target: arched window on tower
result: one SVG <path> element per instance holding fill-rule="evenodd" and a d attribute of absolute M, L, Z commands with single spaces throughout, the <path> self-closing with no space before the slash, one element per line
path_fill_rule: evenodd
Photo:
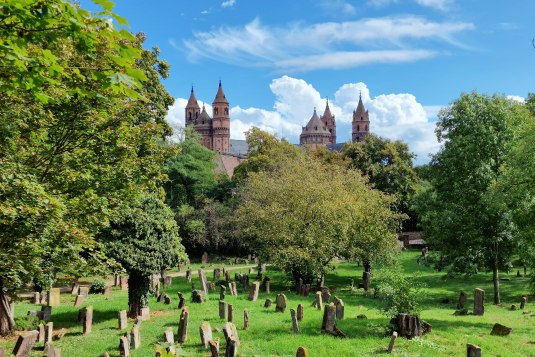
<path fill-rule="evenodd" d="M 218 107 L 214 108 L 214 115 L 218 115 L 218 108 L 216 108 Z"/>
<path fill-rule="evenodd" d="M 224 114 L 227 115 L 228 115 L 229 111 L 228 113 L 228 108 L 225 108 L 224 110 Z"/>
<path fill-rule="evenodd" d="M 360 131 L 360 127 L 361 126 L 357 125 L 357 132 Z"/>
<path fill-rule="evenodd" d="M 192 111 L 188 112 L 189 116 L 189 120 L 193 119 L 192 118 L 192 113 L 191 112 Z"/>

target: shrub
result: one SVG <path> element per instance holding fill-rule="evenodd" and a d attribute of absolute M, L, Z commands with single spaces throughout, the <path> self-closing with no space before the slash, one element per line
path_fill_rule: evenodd
<path fill-rule="evenodd" d="M 101 280 L 96 280 L 92 285 L 89 292 L 92 294 L 102 294 L 104 293 L 106 288 L 106 284 L 105 282 Z"/>
<path fill-rule="evenodd" d="M 38 330 L 39 323 L 40 321 L 38 317 L 33 315 L 25 315 L 27 316 L 16 317 L 15 320 L 15 330 L 20 331 L 25 331 Z"/>
<path fill-rule="evenodd" d="M 400 273 L 396 271 L 384 271 L 381 275 L 381 282 L 379 285 L 379 296 L 383 303 L 380 308 L 386 316 L 392 318 L 401 313 L 409 313 L 413 315 L 418 316 L 421 311 L 421 304 L 423 293 L 422 289 L 424 286 L 406 278 Z"/>

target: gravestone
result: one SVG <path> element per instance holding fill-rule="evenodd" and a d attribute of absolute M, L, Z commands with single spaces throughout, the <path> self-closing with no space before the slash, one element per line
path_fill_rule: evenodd
<path fill-rule="evenodd" d="M 203 344 L 205 348 L 209 348 L 209 344 L 212 339 L 212 331 L 209 322 L 204 321 L 201 325 L 200 328 L 200 332 L 201 344 Z"/>
<path fill-rule="evenodd" d="M 226 322 L 224 326 L 223 331 L 225 338 L 228 344 L 229 339 L 232 338 L 236 341 L 236 345 L 239 345 L 240 343 L 236 327 L 233 323 L 230 322 Z"/>
<path fill-rule="evenodd" d="M 148 307 L 143 307 L 145 308 L 141 308 L 140 313 L 140 319 L 141 321 L 145 321 L 150 319 L 150 308 Z"/>
<path fill-rule="evenodd" d="M 263 281 L 263 286 L 264 292 L 268 293 L 269 295 L 270 291 L 270 278 L 266 276 L 267 277 L 264 277 L 262 281 Z"/>
<path fill-rule="evenodd" d="M 83 313 L 83 322 L 82 320 L 83 326 L 83 335 L 91 333 L 92 329 L 93 313 L 93 306 L 89 306 L 81 310 L 85 311 Z"/>
<path fill-rule="evenodd" d="M 298 304 L 297 311 L 297 319 L 298 321 L 302 321 L 304 316 L 304 308 L 302 304 Z"/>
<path fill-rule="evenodd" d="M 51 307 L 60 305 L 60 289 L 58 288 L 51 288 L 48 292 L 48 298 L 47 305 Z"/>
<path fill-rule="evenodd" d="M 392 353 L 395 343 L 396 340 L 398 336 L 398 334 L 395 330 L 392 334 L 389 345 L 387 351 L 388 353 Z"/>
<path fill-rule="evenodd" d="M 505 336 L 510 335 L 513 329 L 505 326 L 501 324 L 497 323 L 493 326 L 491 333 L 490 332 L 491 335 L 500 336 Z"/>
<path fill-rule="evenodd" d="M 311 285 L 310 284 L 306 284 L 304 288 L 304 294 L 302 295 L 307 296 L 308 296 L 311 288 Z"/>
<path fill-rule="evenodd" d="M 254 282 L 251 288 L 248 299 L 251 301 L 256 301 L 258 298 L 259 291 L 259 287 L 260 283 L 258 282 Z"/>
<path fill-rule="evenodd" d="M 120 276 L 120 282 L 121 290 L 128 290 L 128 277 L 126 276 Z"/>
<path fill-rule="evenodd" d="M 164 286 L 167 287 L 171 287 L 172 285 L 172 280 L 173 280 L 171 276 L 165 276 L 164 281 Z"/>
<path fill-rule="evenodd" d="M 476 288 L 474 291 L 474 300 L 473 315 L 480 315 L 480 316 L 484 315 L 484 297 L 485 293 L 483 289 Z"/>
<path fill-rule="evenodd" d="M 47 343 L 45 346 L 43 357 L 61 357 L 61 350 L 50 343 Z"/>
<path fill-rule="evenodd" d="M 191 301 L 194 303 L 203 303 L 204 301 L 203 296 L 201 291 L 197 290 L 192 290 L 192 292 Z"/>
<path fill-rule="evenodd" d="M 322 287 L 321 289 L 322 299 L 325 303 L 329 303 L 330 301 L 331 296 L 330 289 L 327 287 Z"/>
<path fill-rule="evenodd" d="M 29 355 L 38 337 L 38 331 L 30 331 L 19 336 L 12 353 L 16 357 L 25 357 Z"/>
<path fill-rule="evenodd" d="M 225 279 L 228 283 L 229 282 L 231 281 L 230 274 L 228 270 L 226 270 L 224 271 Z"/>
<path fill-rule="evenodd" d="M 208 288 L 209 292 L 214 292 L 215 290 L 215 283 L 213 282 L 208 282 Z"/>
<path fill-rule="evenodd" d="M 189 283 L 191 283 L 191 277 L 192 273 L 191 269 L 188 269 L 186 272 L 186 281 Z"/>
<path fill-rule="evenodd" d="M 48 322 L 44 328 L 44 343 L 52 342 L 53 336 L 53 322 Z"/>
<path fill-rule="evenodd" d="M 77 295 L 76 299 L 75 300 L 74 306 L 76 307 L 80 307 L 82 305 L 86 298 L 86 296 L 82 295 Z"/>
<path fill-rule="evenodd" d="M 308 351 L 307 349 L 303 347 L 299 347 L 296 352 L 296 357 L 309 357 Z"/>
<path fill-rule="evenodd" d="M 177 292 L 179 301 L 178 305 L 178 309 L 182 309 L 185 305 L 185 299 L 183 293 L 179 292 L 178 293 Z"/>
<path fill-rule="evenodd" d="M 221 269 L 219 268 L 215 268 L 213 271 L 213 280 L 217 282 L 218 281 L 220 280 L 221 274 Z"/>
<path fill-rule="evenodd" d="M 120 340 L 119 348 L 120 356 L 123 357 L 129 357 L 130 355 L 130 344 L 129 339 L 125 333 L 125 336 L 121 337 Z"/>
<path fill-rule="evenodd" d="M 233 322 L 233 306 L 232 304 L 228 304 L 228 311 L 227 318 L 228 322 Z"/>
<path fill-rule="evenodd" d="M 335 306 L 332 304 L 325 304 L 324 309 L 324 313 L 322 323 L 321 330 L 332 334 L 334 331 L 336 312 Z"/>
<path fill-rule="evenodd" d="M 278 294 L 276 298 L 276 307 L 275 311 L 278 312 L 285 312 L 287 304 L 287 299 L 285 295 L 283 294 Z"/>
<path fill-rule="evenodd" d="M 37 341 L 41 343 L 42 341 L 44 344 L 45 340 L 45 336 L 46 332 L 45 333 L 46 327 L 46 325 L 41 323 L 39 325 L 38 337 Z"/>
<path fill-rule="evenodd" d="M 86 286 L 82 287 L 79 287 L 79 294 L 77 295 L 82 295 L 86 297 L 90 294 L 89 293 L 90 288 Z"/>
<path fill-rule="evenodd" d="M 249 326 L 249 313 L 248 309 L 244 309 L 244 330 L 248 330 Z"/>
<path fill-rule="evenodd" d="M 523 310 L 525 309 L 525 306 L 527 301 L 527 297 L 523 296 L 521 299 L 520 305 L 520 309 Z"/>
<path fill-rule="evenodd" d="M 40 299 L 41 301 L 40 294 L 39 292 L 34 292 L 33 299 L 33 303 L 36 304 L 40 304 Z"/>
<path fill-rule="evenodd" d="M 234 337 L 229 337 L 226 342 L 226 346 L 225 357 L 235 357 L 237 356 L 238 348 L 238 344 Z"/>
<path fill-rule="evenodd" d="M 227 304 L 226 302 L 221 300 L 220 302 L 219 300 L 219 315 L 220 319 L 226 319 L 227 315 Z"/>
<path fill-rule="evenodd" d="M 226 291 L 226 287 L 222 285 L 220 287 L 220 300 L 224 300 L 225 299 Z"/>
<path fill-rule="evenodd" d="M 48 321 L 47 322 L 51 320 L 52 307 L 48 306 L 42 306 L 41 310 L 42 314 L 42 318 L 40 318 L 44 321 Z"/>
<path fill-rule="evenodd" d="M 467 295 L 464 291 L 461 291 L 459 295 L 459 297 L 457 307 L 458 310 L 462 310 L 466 309 Z"/>
<path fill-rule="evenodd" d="M 480 357 L 482 356 L 481 349 L 479 346 L 472 344 L 467 344 L 467 357 Z"/>
<path fill-rule="evenodd" d="M 40 294 L 40 300 L 41 298 L 40 304 L 45 305 L 47 304 L 48 296 L 48 292 L 44 291 L 43 290 Z"/>
<path fill-rule="evenodd" d="M 138 349 L 139 348 L 141 344 L 140 329 L 140 324 L 137 323 L 133 325 L 133 326 L 130 333 L 130 347 L 134 349 Z"/>
<path fill-rule="evenodd" d="M 201 260 L 201 264 L 205 264 L 208 263 L 209 258 L 208 257 L 208 253 L 206 252 L 205 251 L 202 255 Z"/>
<path fill-rule="evenodd" d="M 79 284 L 77 283 L 73 283 L 71 287 L 71 295 L 79 295 Z"/>
<path fill-rule="evenodd" d="M 209 341 L 209 345 L 211 352 L 211 357 L 220 357 L 219 348 L 219 339 L 217 339 Z"/>
<path fill-rule="evenodd" d="M 272 300 L 270 299 L 266 299 L 265 304 L 264 302 L 264 307 L 267 308 L 271 307 L 272 303 Z"/>
<path fill-rule="evenodd" d="M 322 310 L 323 308 L 322 295 L 320 291 L 319 290 L 316 294 L 314 305 L 317 308 L 315 309 Z"/>
<path fill-rule="evenodd" d="M 168 327 L 165 332 L 164 335 L 164 336 L 166 343 L 173 344 L 174 344 L 174 335 L 172 327 Z"/>
<path fill-rule="evenodd" d="M 168 305 L 171 304 L 171 298 L 166 294 L 165 293 L 164 298 L 163 300 L 164 304 Z"/>
<path fill-rule="evenodd" d="M 199 278 L 201 285 L 201 289 L 205 296 L 207 296 L 209 292 L 208 290 L 208 286 L 206 277 L 205 272 L 201 269 L 199 269 L 198 272 Z"/>
<path fill-rule="evenodd" d="M 120 275 L 118 274 L 114 274 L 114 286 L 116 287 L 120 285 Z"/>
<path fill-rule="evenodd" d="M 300 333 L 296 311 L 294 309 L 290 309 L 291 318 L 292 322 L 292 327 L 293 331 L 295 334 L 299 334 Z"/>
<path fill-rule="evenodd" d="M 335 297 L 334 301 L 336 312 L 336 319 L 341 320 L 345 319 L 344 318 L 344 313 L 345 307 L 343 302 L 342 299 Z"/>
<path fill-rule="evenodd" d="M 127 311 L 125 310 L 120 310 L 118 314 L 118 326 L 120 330 L 126 329 L 127 327 L 128 322 L 127 317 Z"/>
<path fill-rule="evenodd" d="M 177 339 L 179 344 L 183 344 L 186 340 L 187 336 L 187 328 L 188 322 L 189 312 L 187 307 L 186 307 L 182 309 L 182 311 L 180 317 L 178 331 L 178 335 Z"/>

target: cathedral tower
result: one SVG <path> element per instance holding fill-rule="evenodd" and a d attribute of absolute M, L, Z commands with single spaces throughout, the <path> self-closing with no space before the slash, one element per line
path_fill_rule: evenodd
<path fill-rule="evenodd" d="M 219 81 L 219 85 L 217 93 L 213 103 L 212 129 L 213 131 L 213 150 L 217 152 L 222 152 L 226 153 L 230 152 L 230 124 L 229 105 L 222 88 L 221 81 Z"/>
<path fill-rule="evenodd" d="M 331 114 L 331 111 L 330 111 L 328 99 L 327 98 L 326 106 L 323 114 L 320 119 L 324 122 L 327 129 L 330 132 L 331 136 L 329 143 L 330 144 L 336 144 L 336 127 L 335 116 Z"/>
<path fill-rule="evenodd" d="M 185 109 L 185 113 L 186 127 L 193 125 L 198 118 L 200 114 L 200 108 L 198 104 L 197 100 L 195 96 L 193 87 L 192 85 L 190 96 L 187 104 Z"/>
<path fill-rule="evenodd" d="M 365 137 L 369 132 L 369 125 L 370 123 L 369 118 L 369 114 L 367 110 L 365 110 L 362 100 L 361 95 L 359 95 L 359 100 L 358 105 L 355 111 L 353 111 L 352 132 L 352 142 L 359 142 L 364 141 Z"/>

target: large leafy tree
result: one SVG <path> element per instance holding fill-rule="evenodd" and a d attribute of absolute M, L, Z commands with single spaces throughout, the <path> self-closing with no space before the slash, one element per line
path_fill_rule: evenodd
<path fill-rule="evenodd" d="M 444 143 L 442 148 L 433 158 L 427 173 L 431 186 L 422 193 L 423 199 L 419 200 L 417 206 L 427 239 L 441 254 L 440 267 L 450 266 L 450 273 L 462 273 L 473 274 L 483 269 L 491 269 L 493 273 L 494 291 L 494 303 L 500 303 L 499 272 L 509 261 L 514 251 L 513 226 L 510 209 L 495 197 L 493 188 L 501 177 L 505 158 L 511 143 L 515 140 L 513 127 L 516 122 L 527 115 L 527 111 L 520 105 L 500 95 L 489 96 L 475 93 L 464 94 L 440 113 L 436 131 L 438 139 Z"/>
<path fill-rule="evenodd" d="M 129 305 L 129 317 L 139 316 L 142 308 L 148 306 L 148 297 L 151 275 L 171 266 L 176 266 L 179 260 L 185 258 L 184 249 L 180 242 L 177 225 L 174 219 L 174 215 L 170 208 L 157 196 L 153 194 L 145 194 L 137 202 L 121 212 L 120 216 L 114 219 L 108 228 L 102 230 L 99 234 L 99 240 L 104 242 L 108 255 L 118 261 L 129 274 L 129 285 L 128 289 Z"/>
<path fill-rule="evenodd" d="M 252 250 L 258 253 L 261 259 L 270 261 L 280 267 L 296 282 L 300 278 L 309 283 L 320 277 L 328 270 L 330 261 L 336 257 L 361 255 L 376 249 L 376 257 L 381 254 L 394 251 L 398 245 L 395 233 L 395 228 L 397 217 L 390 209 L 391 199 L 380 191 L 371 189 L 364 178 L 356 171 L 337 166 L 329 165 L 311 157 L 300 151 L 290 159 L 282 160 L 268 170 L 250 172 L 241 189 L 241 203 L 235 214 L 242 236 Z M 382 250 L 372 243 L 374 239 L 383 242 Z"/>

